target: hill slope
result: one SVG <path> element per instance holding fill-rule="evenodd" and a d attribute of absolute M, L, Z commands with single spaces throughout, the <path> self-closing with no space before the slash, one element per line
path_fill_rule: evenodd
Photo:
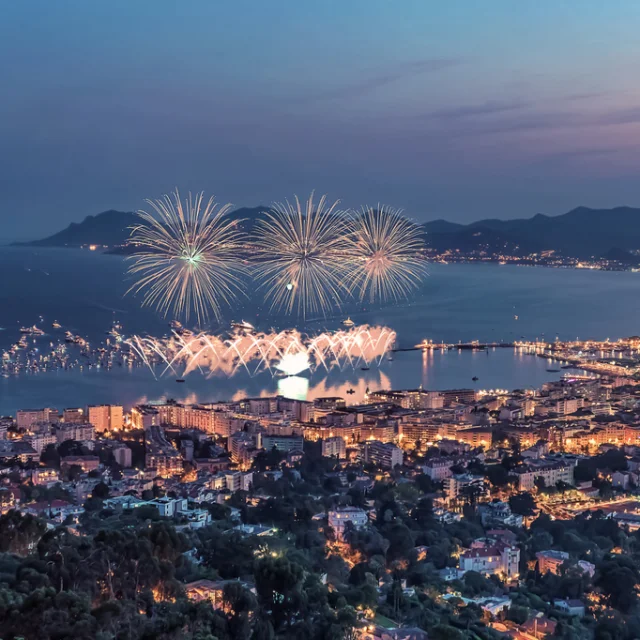
<path fill-rule="evenodd" d="M 428 245 L 439 251 L 458 250 L 465 252 L 481 250 L 491 253 L 507 252 L 516 255 L 552 249 L 561 254 L 579 258 L 607 256 L 613 249 L 627 253 L 640 249 L 640 209 L 621 207 L 610 209 L 592 209 L 585 207 L 579 207 L 563 215 L 552 217 L 540 214 L 528 219 L 499 220 L 495 219 L 482 220 L 465 225 L 438 220 L 424 224 Z M 73 247 L 90 244 L 106 245 L 112 247 L 124 246 L 129 238 L 130 228 L 139 220 L 134 213 L 110 210 L 94 216 L 89 216 L 80 223 L 72 223 L 65 229 L 47 238 L 23 244 L 32 246 Z M 229 217 L 240 222 L 245 232 L 251 232 L 258 221 L 263 219 L 269 208 L 260 206 L 253 208 L 241 208 L 229 213 Z"/>
<path fill-rule="evenodd" d="M 585 207 L 579 207 L 563 215 L 552 217 L 540 214 L 528 219 L 501 220 L 493 219 L 480 220 L 458 229 L 452 226 L 449 230 L 441 225 L 430 233 L 431 222 L 425 225 L 429 242 L 435 248 L 468 250 L 473 245 L 486 245 L 497 251 L 502 246 L 518 246 L 522 252 L 538 251 L 551 249 L 568 256 L 581 257 L 602 256 L 614 248 L 625 251 L 640 249 L 640 209 L 628 207 L 619 207 L 612 209 L 592 209 Z"/>
<path fill-rule="evenodd" d="M 110 210 L 93 216 L 87 216 L 81 223 L 72 223 L 64 230 L 43 239 L 28 242 L 14 243 L 23 246 L 62 247 L 79 247 L 91 244 L 104 245 L 111 247 L 121 247 L 126 244 L 130 236 L 131 228 L 139 223 L 140 219 L 135 213 Z M 266 207 L 257 207 L 253 208 L 241 208 L 227 213 L 228 217 L 238 222 L 247 232 L 251 231 L 258 220 L 264 218 L 264 213 L 270 210 Z"/>

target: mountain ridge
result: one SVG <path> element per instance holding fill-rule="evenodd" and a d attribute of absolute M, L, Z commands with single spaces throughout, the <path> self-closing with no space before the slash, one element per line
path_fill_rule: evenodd
<path fill-rule="evenodd" d="M 508 253 L 512 255 L 521 255 L 548 250 L 553 250 L 560 254 L 579 258 L 604 256 L 613 250 L 631 253 L 640 249 L 640 209 L 622 205 L 611 209 L 597 209 L 580 206 L 555 217 L 539 213 L 531 217 L 504 220 L 488 218 L 464 224 L 438 219 L 423 224 L 428 246 L 435 251 L 457 250 L 464 252 Z M 35 241 L 14 243 L 21 246 L 78 247 L 92 244 L 119 247 L 126 245 L 131 229 L 138 221 L 136 213 L 109 210 L 98 214 L 86 216 L 83 221 L 71 224 L 55 234 Z M 249 208 L 239 208 L 226 214 L 240 223 L 245 231 L 250 231 L 271 209 L 265 205 Z"/>

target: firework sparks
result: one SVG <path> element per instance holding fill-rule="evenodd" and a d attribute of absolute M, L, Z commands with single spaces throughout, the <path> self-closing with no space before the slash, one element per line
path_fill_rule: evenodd
<path fill-rule="evenodd" d="M 358 292 L 361 301 L 368 297 L 370 302 L 405 299 L 419 285 L 426 273 L 426 262 L 422 254 L 424 243 L 420 227 L 402 215 L 400 211 L 379 205 L 376 209 L 366 208 L 350 217 L 349 248 L 349 272 L 347 279 L 349 290 Z"/>
<path fill-rule="evenodd" d="M 270 333 L 260 333 L 238 330 L 227 337 L 202 333 L 195 335 L 181 335 L 175 332 L 171 337 L 162 339 L 134 336 L 126 342 L 139 359 L 155 372 L 156 366 L 162 367 L 161 376 L 167 373 L 182 376 L 195 371 L 208 375 L 222 374 L 230 376 L 242 369 L 253 376 L 263 371 L 270 371 L 273 375 L 279 371 L 289 375 L 306 370 L 354 367 L 375 362 L 380 363 L 386 353 L 393 348 L 397 333 L 387 328 L 364 325 L 350 330 L 322 333 L 312 338 L 293 330 Z"/>
<path fill-rule="evenodd" d="M 177 189 L 172 197 L 166 195 L 161 199 L 147 201 L 155 214 L 140 211 L 141 224 L 132 229 L 131 243 L 138 246 L 128 273 L 139 279 L 128 291 L 143 294 L 143 306 L 153 306 L 166 317 L 169 313 L 187 320 L 193 312 L 198 323 L 203 323 L 213 314 L 217 320 L 221 320 L 221 306 L 230 304 L 242 290 L 240 277 L 245 270 L 239 258 L 242 246 L 240 233 L 236 228 L 236 221 L 225 218 L 232 205 L 218 206 L 213 197 L 205 202 L 202 192 L 181 202 Z"/>
<path fill-rule="evenodd" d="M 305 318 L 310 314 L 325 313 L 335 306 L 340 306 L 340 300 L 345 290 L 344 284 L 346 241 L 346 215 L 337 209 L 339 202 L 328 204 L 325 195 L 315 204 L 313 192 L 305 204 L 296 197 L 294 203 L 276 204 L 267 219 L 259 222 L 255 240 L 257 252 L 256 259 L 256 272 L 270 300 L 272 309 L 284 310 L 289 313 L 295 310 Z"/>

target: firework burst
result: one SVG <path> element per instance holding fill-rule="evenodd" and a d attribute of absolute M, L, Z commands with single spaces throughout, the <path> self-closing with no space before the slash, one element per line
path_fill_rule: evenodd
<path fill-rule="evenodd" d="M 242 242 L 241 234 L 236 228 L 237 221 L 225 218 L 232 205 L 218 206 L 213 197 L 205 202 L 203 192 L 182 202 L 177 189 L 171 198 L 167 195 L 157 200 L 147 200 L 154 213 L 137 212 L 142 222 L 132 229 L 130 242 L 138 247 L 128 272 L 138 280 L 128 291 L 143 294 L 143 306 L 153 306 L 166 317 L 169 313 L 188 321 L 192 313 L 199 324 L 208 320 L 211 314 L 220 321 L 222 305 L 229 305 L 241 291 L 242 275 L 245 270 L 239 258 Z"/>
<path fill-rule="evenodd" d="M 419 285 L 426 273 L 426 262 L 422 253 L 424 246 L 422 231 L 420 227 L 402 215 L 401 211 L 378 205 L 376 209 L 368 207 L 352 215 L 349 224 L 349 272 L 345 280 L 349 290 L 359 295 L 360 300 L 379 301 L 397 301 L 406 297 Z"/>
<path fill-rule="evenodd" d="M 338 209 L 339 200 L 329 205 L 324 195 L 315 204 L 313 192 L 304 204 L 296 196 L 294 203 L 277 203 L 266 219 L 258 222 L 255 240 L 257 253 L 255 270 L 273 310 L 296 311 L 305 318 L 311 314 L 325 314 L 335 306 L 340 306 L 340 299 L 344 293 L 345 257 L 348 248 L 346 214 Z"/>

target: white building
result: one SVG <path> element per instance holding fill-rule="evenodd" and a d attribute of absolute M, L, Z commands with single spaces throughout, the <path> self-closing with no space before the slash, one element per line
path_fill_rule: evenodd
<path fill-rule="evenodd" d="M 47 446 L 51 444 L 56 445 L 58 441 L 56 435 L 49 433 L 39 433 L 29 436 L 27 436 L 24 440 L 29 443 L 32 448 L 38 453 L 42 453 L 42 452 Z"/>
<path fill-rule="evenodd" d="M 344 439 L 338 435 L 333 437 L 329 437 L 322 440 L 322 455 L 325 457 L 330 457 L 334 456 L 340 459 L 346 458 L 346 445 Z"/>
<path fill-rule="evenodd" d="M 547 486 L 553 486 L 560 481 L 572 485 L 574 481 L 574 464 L 570 462 L 553 462 L 549 463 L 540 461 L 532 461 L 529 465 L 515 469 L 511 474 L 517 477 L 519 491 L 529 491 L 533 490 L 535 486 L 536 478 L 542 478 Z M 540 462 L 540 464 L 534 464 L 534 462 Z"/>
<path fill-rule="evenodd" d="M 178 513 L 187 512 L 188 508 L 187 499 L 182 498 L 178 499 L 164 498 L 160 498 L 145 503 L 156 508 L 160 517 L 172 517 Z"/>
<path fill-rule="evenodd" d="M 428 460 L 426 464 L 422 466 L 423 473 L 428 476 L 433 480 L 437 482 L 444 480 L 452 475 L 451 467 L 452 467 L 455 461 L 450 458 L 433 458 L 435 459 Z"/>
<path fill-rule="evenodd" d="M 460 556 L 459 562 L 460 574 L 462 575 L 468 571 L 473 571 L 487 575 L 497 574 L 502 578 L 506 580 L 516 579 L 519 575 L 519 571 L 520 551 L 518 547 L 508 545 L 503 542 L 498 542 L 489 546 L 481 546 L 469 549 Z"/>
<path fill-rule="evenodd" d="M 484 476 L 476 475 L 467 473 L 463 474 L 456 474 L 444 479 L 443 484 L 444 491 L 447 501 L 451 501 L 456 499 L 461 496 L 464 492 L 472 488 L 478 491 L 479 496 L 484 496 L 487 492 L 487 488 Z"/>
<path fill-rule="evenodd" d="M 82 441 L 95 440 L 95 429 L 93 425 L 84 423 L 60 423 L 55 430 L 58 444 L 69 440 Z"/>
<path fill-rule="evenodd" d="M 239 491 L 237 490 L 249 491 L 253 483 L 253 472 L 246 472 L 236 471 L 234 472 L 228 472 L 224 474 L 226 489 L 232 492 Z"/>
<path fill-rule="evenodd" d="M 132 451 L 127 445 L 121 444 L 113 449 L 113 455 L 115 460 L 118 465 L 124 468 L 128 468 L 132 466 Z"/>
<path fill-rule="evenodd" d="M 351 523 L 355 529 L 359 529 L 365 526 L 368 522 L 368 517 L 366 512 L 362 509 L 354 507 L 343 507 L 328 512 L 328 524 L 335 532 L 338 539 L 343 538 L 347 523 Z"/>

